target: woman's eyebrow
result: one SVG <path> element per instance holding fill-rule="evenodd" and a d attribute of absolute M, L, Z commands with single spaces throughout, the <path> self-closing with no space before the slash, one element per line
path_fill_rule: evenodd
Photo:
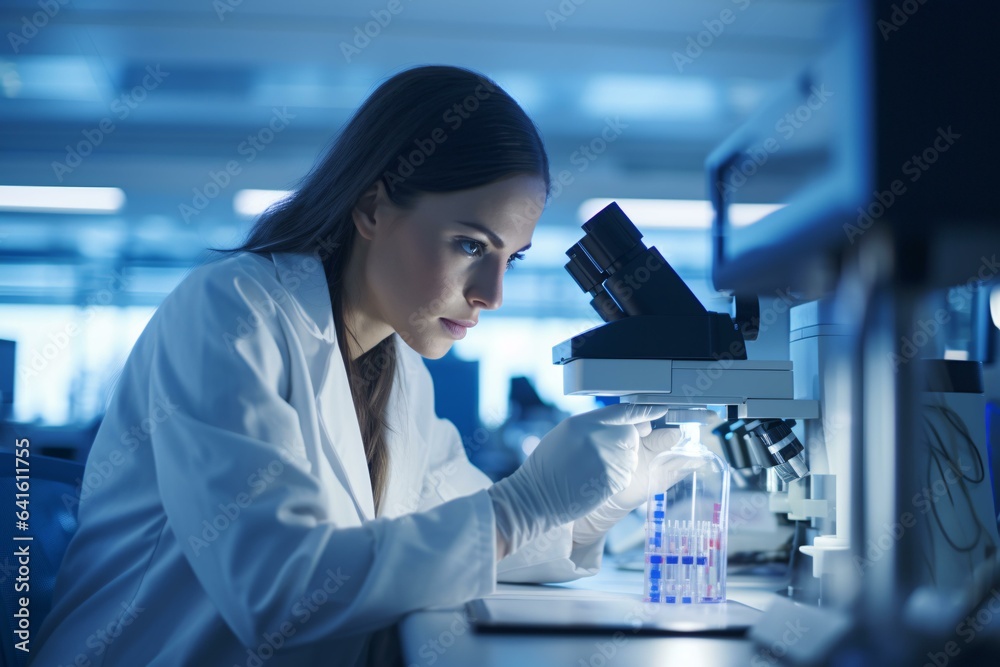
<path fill-rule="evenodd" d="M 477 230 L 486 235 L 490 242 L 499 250 L 503 250 L 505 246 L 504 245 L 503 240 L 487 227 L 477 222 L 465 221 L 456 221 L 460 224 Z M 517 251 L 520 252 L 525 251 L 531 247 L 530 243 Z"/>

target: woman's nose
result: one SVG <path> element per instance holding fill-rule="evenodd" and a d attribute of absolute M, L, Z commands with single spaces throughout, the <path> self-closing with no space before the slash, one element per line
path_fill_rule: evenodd
<path fill-rule="evenodd" d="M 470 302 L 477 304 L 480 308 L 490 310 L 498 309 L 502 305 L 503 280 L 506 266 L 502 265 L 499 269 L 484 266 L 482 271 L 478 272 L 467 294 Z"/>

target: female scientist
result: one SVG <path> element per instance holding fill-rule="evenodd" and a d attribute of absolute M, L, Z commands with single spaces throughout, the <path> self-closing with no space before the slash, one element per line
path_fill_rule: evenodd
<path fill-rule="evenodd" d="M 528 246 L 549 189 L 548 160 L 536 128 L 516 102 L 490 79 L 464 69 L 429 65 L 405 71 L 387 80 L 365 101 L 297 192 L 261 216 L 244 244 L 223 259 L 195 268 L 163 302 L 139 338 L 126 363 L 89 457 L 79 501 L 79 527 L 59 572 L 53 608 L 42 629 L 34 665 L 165 665 L 248 666 L 352 665 L 375 661 L 381 643 L 371 638 L 412 609 L 464 602 L 493 592 L 497 581 L 568 581 L 598 571 L 605 530 L 645 498 L 644 460 L 657 452 L 648 422 L 666 411 L 621 404 L 568 418 L 548 433 L 517 472 L 495 484 L 468 462 L 454 424 L 435 416 L 431 378 L 420 357 L 439 358 L 475 324 L 481 312 L 501 306 L 503 274 Z"/>

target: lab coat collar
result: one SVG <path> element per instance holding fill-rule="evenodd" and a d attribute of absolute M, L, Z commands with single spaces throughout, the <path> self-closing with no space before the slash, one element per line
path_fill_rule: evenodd
<path fill-rule="evenodd" d="M 323 266 L 317 253 L 278 253 L 271 253 L 279 280 L 292 295 L 291 306 L 297 310 L 307 331 L 322 341 L 320 350 L 309 362 L 310 374 L 317 389 L 316 402 L 322 427 L 327 437 L 325 445 L 330 459 L 339 462 L 359 512 L 366 521 L 375 518 L 373 494 L 360 428 L 358 424 L 345 368 L 336 338 L 328 284 Z M 349 411 L 352 418 L 337 418 Z"/>
<path fill-rule="evenodd" d="M 272 253 L 272 259 L 276 268 L 278 279 L 292 295 L 309 332 L 318 338 L 331 343 L 335 341 L 333 316 L 328 284 L 323 265 L 316 251 L 309 253 L 288 253 L 280 252 Z"/>

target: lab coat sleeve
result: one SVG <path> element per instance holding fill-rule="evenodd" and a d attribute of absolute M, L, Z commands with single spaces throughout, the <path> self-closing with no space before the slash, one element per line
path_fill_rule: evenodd
<path fill-rule="evenodd" d="M 297 411 L 283 398 L 288 389 L 288 317 L 254 275 L 206 271 L 185 280 L 162 305 L 152 324 L 158 329 L 150 366 L 150 406 L 166 400 L 173 408 L 168 418 L 155 425 L 150 437 L 166 522 L 203 589 L 237 637 L 247 646 L 259 645 L 264 634 L 294 628 L 285 641 L 290 647 L 373 630 L 389 624 L 406 612 L 429 606 L 459 604 L 495 591 L 495 541 L 491 502 L 484 490 L 420 512 L 392 519 L 381 518 L 351 527 L 334 525 L 327 494 L 301 454 L 303 434 Z"/>
<path fill-rule="evenodd" d="M 451 421 L 436 416 L 433 399 L 433 382 L 422 360 L 417 359 L 412 372 L 418 375 L 410 385 L 420 388 L 415 394 L 425 437 L 431 449 L 428 473 L 422 494 L 422 507 L 430 507 L 489 487 L 493 482 L 469 461 L 458 430 Z M 509 583 L 552 583 L 569 581 L 596 574 L 600 570 L 604 539 L 588 545 L 576 545 L 572 538 L 572 524 L 564 524 L 524 545 L 521 549 L 500 561 L 497 566 L 498 581 Z"/>

